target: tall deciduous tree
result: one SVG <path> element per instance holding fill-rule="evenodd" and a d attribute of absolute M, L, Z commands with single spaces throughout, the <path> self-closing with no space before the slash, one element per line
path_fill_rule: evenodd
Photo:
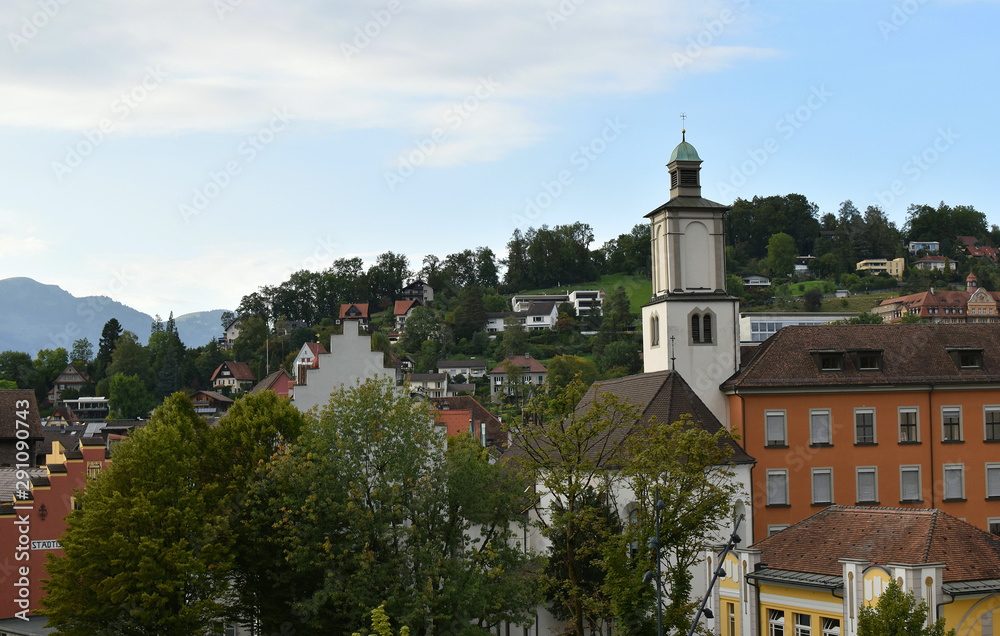
<path fill-rule="evenodd" d="M 478 445 L 462 442 L 446 453 L 426 406 L 413 403 L 390 382 L 371 380 L 336 393 L 295 444 L 271 462 L 264 482 L 256 489 L 250 507 L 257 514 L 258 540 L 264 543 L 263 555 L 279 555 L 281 562 L 273 565 L 273 596 L 282 606 L 262 621 L 265 632 L 284 622 L 317 633 L 362 623 L 371 610 L 383 604 L 388 616 L 418 633 L 486 633 L 484 629 L 501 621 L 523 622 L 536 598 L 522 587 L 521 575 L 530 561 L 512 540 L 511 523 L 519 517 L 523 483 L 503 473 L 503 466 L 489 463 Z M 469 532 L 474 522 L 481 531 Z"/>
<path fill-rule="evenodd" d="M 122 373 L 117 373 L 108 380 L 108 395 L 111 417 L 115 419 L 132 419 L 145 417 L 153 406 L 153 400 L 144 383 L 138 375 L 126 375 Z"/>
<path fill-rule="evenodd" d="M 557 577 L 551 570 L 545 582 L 547 594 L 558 607 L 558 612 L 567 616 L 574 634 L 584 636 L 588 629 L 611 617 L 606 605 L 594 602 L 593 583 L 586 574 L 587 565 L 593 560 L 589 538 L 597 519 L 605 514 L 602 505 L 596 505 L 592 493 L 614 492 L 619 475 L 607 469 L 617 461 L 621 448 L 615 441 L 620 434 L 627 437 L 638 416 L 638 410 L 609 393 L 598 393 L 586 408 L 578 409 L 577 405 L 584 393 L 582 383 L 575 381 L 562 388 L 547 387 L 529 402 L 526 417 L 509 425 L 514 445 L 509 455 L 529 474 L 536 475 L 539 505 L 538 516 L 543 524 L 543 534 L 559 544 L 553 546 L 551 554 L 557 555 L 563 564 Z M 555 511 L 545 508 L 558 500 Z"/>
<path fill-rule="evenodd" d="M 797 250 L 795 241 L 793 237 L 783 232 L 779 232 L 771 236 L 767 244 L 767 263 L 773 275 L 778 276 L 790 276 L 794 270 L 795 260 L 797 256 Z"/>
<path fill-rule="evenodd" d="M 217 489 L 205 479 L 202 463 L 208 427 L 185 395 L 177 394 L 167 399 L 145 428 L 139 430 L 113 451 L 113 464 L 79 496 L 82 508 L 70 514 L 66 533 L 60 539 L 65 555 L 48 560 L 45 605 L 49 624 L 68 636 L 113 633 L 184 635 L 206 633 L 223 613 L 230 587 L 231 542 L 219 529 Z"/>

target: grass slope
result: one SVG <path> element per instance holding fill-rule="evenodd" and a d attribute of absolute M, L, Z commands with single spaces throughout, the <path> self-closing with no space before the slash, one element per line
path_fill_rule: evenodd
<path fill-rule="evenodd" d="M 650 301 L 652 288 L 651 281 L 642 276 L 625 274 L 602 275 L 596 282 L 589 282 L 560 287 L 532 290 L 520 292 L 522 294 L 567 294 L 571 291 L 601 289 L 608 295 L 619 286 L 623 286 L 629 298 L 631 311 L 636 314 L 640 313 L 641 307 Z"/>

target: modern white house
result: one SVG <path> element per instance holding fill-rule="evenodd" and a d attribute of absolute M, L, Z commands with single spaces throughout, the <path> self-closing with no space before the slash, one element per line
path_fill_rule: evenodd
<path fill-rule="evenodd" d="M 562 303 L 569 303 L 573 306 L 577 316 L 582 317 L 595 314 L 600 314 L 605 294 L 602 290 L 576 290 L 563 294 L 522 294 L 513 296 L 511 300 L 513 312 L 520 312 L 527 311 L 534 302 L 554 302 L 557 306 Z"/>
<path fill-rule="evenodd" d="M 466 379 L 482 377 L 486 375 L 488 363 L 486 359 L 477 359 L 473 358 L 468 360 L 439 360 L 437 364 L 437 369 L 438 373 L 446 373 L 452 378 L 458 375 L 463 375 Z"/>

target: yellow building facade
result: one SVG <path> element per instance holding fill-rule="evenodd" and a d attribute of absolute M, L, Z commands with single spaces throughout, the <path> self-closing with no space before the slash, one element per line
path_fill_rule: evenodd
<path fill-rule="evenodd" d="M 748 548 L 727 554 L 720 564 L 723 571 L 710 603 L 715 618 L 707 626 L 719 636 L 856 636 L 861 608 L 875 605 L 892 580 L 929 606 L 928 624 L 943 616 L 947 629 L 955 628 L 957 636 L 994 636 L 994 621 L 1000 623 L 1000 538 L 936 510 L 832 506 Z M 715 567 L 713 554 L 706 562 L 710 570 Z"/>

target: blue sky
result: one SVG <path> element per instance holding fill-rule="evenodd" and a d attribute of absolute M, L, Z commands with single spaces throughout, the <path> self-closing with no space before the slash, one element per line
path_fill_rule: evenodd
<path fill-rule="evenodd" d="M 260 285 L 280 283 L 296 269 L 325 269 L 336 257 L 361 256 L 369 263 L 384 250 L 406 253 L 415 271 L 426 254 L 444 255 L 485 244 L 502 256 L 513 229 L 582 221 L 594 227 L 595 247 L 630 228 L 668 198 L 667 158 L 680 139 L 680 112 L 686 113 L 687 138 L 703 157 L 703 195 L 718 202 L 796 192 L 807 196 L 825 214 L 849 198 L 860 208 L 877 203 L 901 226 L 910 203 L 973 205 L 997 223 L 996 167 L 1000 2 L 929 0 L 698 1 L 514 0 L 378 0 L 348 3 L 262 0 L 7 0 L 0 11 L 0 198 L 0 278 L 28 276 L 79 295 L 104 294 L 151 314 L 231 308 Z"/>

